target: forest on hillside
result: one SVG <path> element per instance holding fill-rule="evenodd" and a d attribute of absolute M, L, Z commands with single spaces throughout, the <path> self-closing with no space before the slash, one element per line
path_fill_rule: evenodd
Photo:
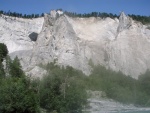
<path fill-rule="evenodd" d="M 115 72 L 100 65 L 94 66 L 92 62 L 89 62 L 89 65 L 94 68 L 90 76 L 86 76 L 80 71 L 68 66 L 67 67 L 59 66 L 54 62 L 48 63 L 45 65 L 40 64 L 39 66 L 47 71 L 47 75 L 44 75 L 42 79 L 34 78 L 31 79 L 30 76 L 26 75 L 23 71 L 18 57 L 11 59 L 8 54 L 7 46 L 1 42 L 0 44 L 0 99 L 0 113 L 41 113 L 45 112 L 56 113 L 66 113 L 64 112 L 73 113 L 82 113 L 82 110 L 88 105 L 87 98 L 90 98 L 87 93 L 87 90 L 96 91 L 102 91 L 106 93 L 106 97 L 110 98 L 122 103 L 129 104 L 133 104 L 136 106 L 150 107 L 150 73 L 149 69 L 145 74 L 140 75 L 138 79 L 135 79 L 129 76 L 127 76 L 120 72 Z"/>
<path fill-rule="evenodd" d="M 84 18 L 95 17 L 99 17 L 104 18 L 109 17 L 113 19 L 115 18 L 119 18 L 119 15 L 113 14 L 112 13 L 98 12 L 84 13 L 84 14 L 72 12 L 64 11 L 64 14 L 65 14 L 71 17 L 80 17 Z M 40 14 L 25 14 L 14 12 L 9 11 L 7 12 L 0 10 L 0 14 L 1 14 L 14 17 L 23 18 L 30 19 L 35 18 L 44 17 L 44 13 Z M 139 15 L 129 14 L 128 16 L 130 17 L 134 20 L 139 21 L 144 24 L 149 24 L 150 22 L 150 16 L 143 16 Z M 56 9 L 59 10 L 63 11 L 62 9 Z"/>
<path fill-rule="evenodd" d="M 0 44 L 0 113 L 48 113 L 46 112 L 55 113 L 81 113 L 83 108 L 87 104 L 87 100 L 86 91 L 83 85 L 79 83 L 76 79 L 78 74 L 78 71 L 74 72 L 72 68 L 71 67 L 63 68 L 59 68 L 61 67 L 55 65 L 51 65 L 49 70 L 47 74 L 41 79 L 34 79 L 27 75 L 23 71 L 19 60 L 18 57 L 11 59 L 8 54 L 7 46 L 5 44 L 1 43 Z"/>

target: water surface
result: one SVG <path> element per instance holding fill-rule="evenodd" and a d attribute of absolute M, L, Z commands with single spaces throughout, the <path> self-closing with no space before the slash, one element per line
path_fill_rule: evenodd
<path fill-rule="evenodd" d="M 134 110 L 136 111 L 124 111 L 112 112 L 109 113 L 150 113 L 150 110 L 148 110 L 144 111 L 146 110 L 138 111 Z"/>

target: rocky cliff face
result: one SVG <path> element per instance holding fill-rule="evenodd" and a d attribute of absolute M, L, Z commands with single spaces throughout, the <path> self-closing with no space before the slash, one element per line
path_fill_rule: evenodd
<path fill-rule="evenodd" d="M 150 69 L 150 30 L 139 22 L 134 21 L 123 13 L 122 12 L 119 19 L 114 19 L 108 18 L 104 19 L 91 17 L 92 18 L 72 18 L 65 15 L 60 11 L 51 11 L 50 15 L 45 14 L 44 18 L 35 19 L 31 20 L 21 19 L 3 16 L 0 17 L 0 42 L 4 42 L 8 47 L 11 56 L 13 57 L 17 54 L 20 59 L 23 66 L 26 71 L 30 71 L 34 70 L 34 67 L 40 63 L 47 63 L 55 60 L 59 65 L 69 65 L 77 69 L 81 70 L 88 75 L 90 74 L 91 68 L 88 64 L 90 59 L 95 65 L 100 64 L 108 68 L 110 68 L 116 71 L 121 71 L 125 74 L 137 78 L 139 74 L 144 73 L 148 69 Z"/>
<path fill-rule="evenodd" d="M 5 43 L 8 47 L 10 53 L 17 51 L 24 50 L 29 50 L 33 48 L 34 43 L 33 39 L 34 40 L 35 35 L 37 35 L 41 31 L 44 19 L 43 18 L 33 19 L 25 19 L 12 17 L 1 15 L 0 18 L 0 42 L 1 42 Z"/>

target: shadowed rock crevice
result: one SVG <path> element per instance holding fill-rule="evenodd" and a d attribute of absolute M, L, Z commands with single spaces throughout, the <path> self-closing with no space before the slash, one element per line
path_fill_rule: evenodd
<path fill-rule="evenodd" d="M 38 36 L 38 33 L 32 32 L 33 33 L 29 34 L 29 39 L 30 37 L 31 41 L 36 41 Z"/>

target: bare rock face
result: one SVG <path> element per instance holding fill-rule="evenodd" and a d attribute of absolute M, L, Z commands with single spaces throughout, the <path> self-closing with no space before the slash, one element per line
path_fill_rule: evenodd
<path fill-rule="evenodd" d="M 132 24 L 132 19 L 124 14 L 124 13 L 123 11 L 120 15 L 119 20 L 119 25 L 117 31 L 120 32 L 124 30 L 129 28 Z"/>
<path fill-rule="evenodd" d="M 34 79 L 37 78 L 42 79 L 43 75 L 46 75 L 47 73 L 47 71 L 42 68 L 38 67 L 40 66 L 36 66 L 28 72 L 27 71 L 27 75 L 31 76 L 33 80 Z"/>
<path fill-rule="evenodd" d="M 33 48 L 34 43 L 35 42 L 31 40 L 29 36 L 33 33 L 37 33 L 37 35 L 41 31 L 44 19 L 43 18 L 33 19 L 25 19 L 12 17 L 1 15 L 0 18 L 0 42 L 5 43 L 7 46 L 10 54 L 11 53 L 16 51 L 25 50 L 29 50 Z"/>
<path fill-rule="evenodd" d="M 138 78 L 138 74 L 139 75 L 143 73 L 148 69 L 150 69 L 150 62 L 149 58 L 150 54 L 149 50 L 150 44 L 149 40 L 150 36 L 149 34 L 150 30 L 149 31 L 145 28 L 147 27 L 143 25 L 139 22 L 136 22 L 134 21 L 130 18 L 126 16 L 125 18 L 123 13 L 120 17 L 119 20 L 119 24 L 118 28 L 120 29 L 116 38 L 116 40 L 111 42 L 107 44 L 107 52 L 109 57 L 108 66 L 112 68 L 111 69 L 118 71 L 120 70 L 121 71 L 125 74 L 128 75 L 130 75 L 135 78 Z"/>
<path fill-rule="evenodd" d="M 38 37 L 36 44 L 33 50 L 33 57 L 32 57 L 30 66 L 33 66 L 38 63 L 36 62 L 39 61 L 45 63 L 53 61 L 57 61 L 57 64 L 66 66 L 68 65 L 74 67 L 74 68 L 82 70 L 84 73 L 89 74 L 90 72 L 88 64 L 86 64 L 87 62 L 87 60 L 85 60 L 84 56 L 81 56 L 80 46 L 78 42 L 78 38 L 72 27 L 72 26 L 67 19 L 68 18 L 64 15 L 60 15 L 56 12 L 52 12 L 52 14 L 50 15 L 45 15 L 45 20 L 42 31 L 41 32 Z M 57 17 L 56 19 L 56 15 L 58 15 Z M 48 23 L 50 24 L 47 24 Z"/>
<path fill-rule="evenodd" d="M 6 21 L 10 17 L 0 17 L 0 25 L 6 27 L 0 27 L 0 41 L 4 42 L 7 45 L 12 57 L 18 56 L 21 60 L 24 70 L 29 71 L 33 68 L 40 63 L 45 63 L 51 62 L 55 60 L 57 64 L 66 66 L 68 65 L 81 70 L 86 74 L 89 75 L 91 71 L 91 67 L 89 65 L 89 59 L 96 65 L 100 64 L 115 71 L 121 71 L 125 74 L 137 78 L 140 74 L 145 72 L 148 69 L 150 69 L 150 30 L 144 25 L 131 19 L 122 12 L 119 19 L 114 19 L 108 18 L 104 19 L 91 17 L 89 18 L 72 18 L 67 16 L 60 11 L 56 11 L 52 10 L 50 15 L 45 14 L 44 18 L 29 20 L 24 19 L 10 20 L 10 23 Z M 36 38 L 30 33 L 37 33 L 38 37 L 34 40 L 30 40 Z M 27 29 L 27 33 L 21 30 Z M 15 26 L 15 31 L 11 26 Z M 23 40 L 18 40 L 21 36 Z M 16 33 L 18 35 L 11 35 L 11 33 L 14 34 Z M 32 35 L 32 38 L 28 37 Z M 20 35 L 20 31 L 22 34 Z"/>

